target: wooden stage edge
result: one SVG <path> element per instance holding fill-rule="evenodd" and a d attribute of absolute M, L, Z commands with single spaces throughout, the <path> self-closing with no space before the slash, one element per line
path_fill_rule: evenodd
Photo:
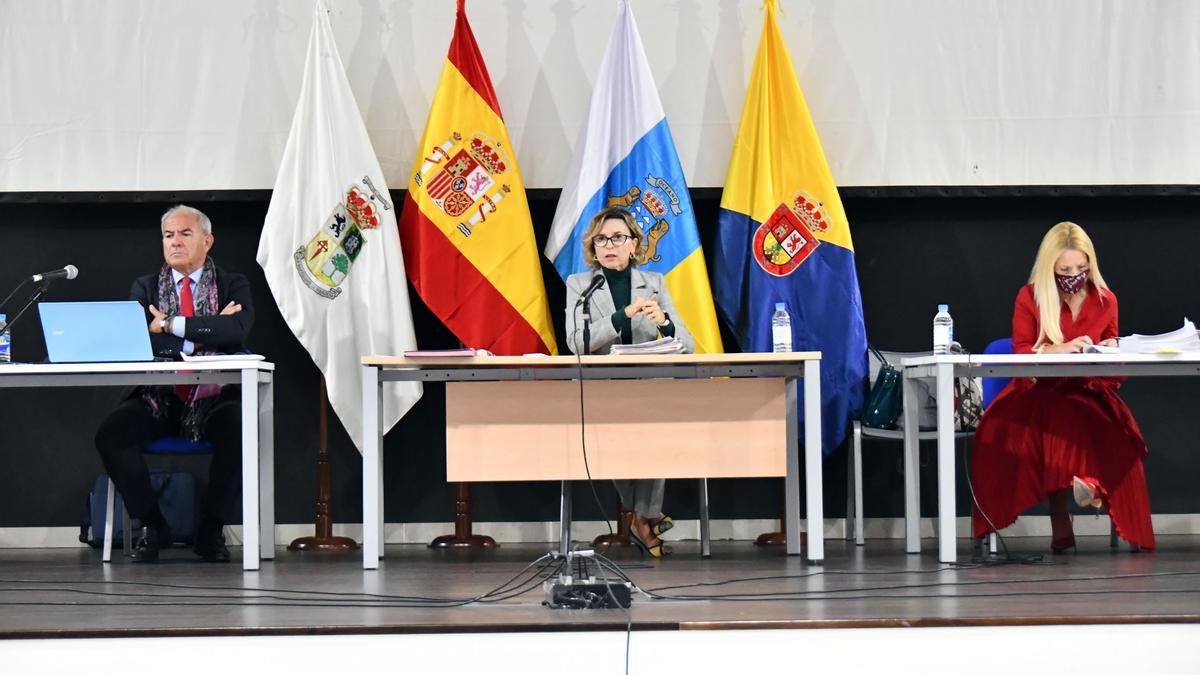
<path fill-rule="evenodd" d="M 390 546 L 379 570 L 362 571 L 359 553 L 299 553 L 282 550 L 258 572 L 244 573 L 235 562 L 227 565 L 204 564 L 185 548 L 166 551 L 156 565 L 135 565 L 122 558 L 103 566 L 89 549 L 0 549 L 0 641 L 17 639 L 484 634 L 624 632 L 628 621 L 634 632 L 1200 624 L 1200 535 L 1162 536 L 1154 553 L 1109 550 L 1106 536 L 1080 537 L 1079 552 L 1050 556 L 1045 538 L 1009 539 L 1009 548 L 1029 564 L 941 566 L 929 540 L 922 555 L 905 555 L 902 540 L 869 540 L 865 547 L 830 539 L 824 566 L 813 566 L 800 557 L 738 541 L 714 541 L 712 558 L 700 559 L 698 541 L 674 542 L 675 554 L 661 561 L 646 560 L 629 551 L 614 552 L 613 558 L 639 587 L 663 597 L 655 600 L 635 593 L 631 611 L 551 609 L 543 605 L 543 590 L 526 569 L 548 550 L 545 544 L 508 544 L 488 552 L 439 551 L 413 545 Z M 423 605 L 418 603 L 480 597 L 521 574 L 527 593 L 463 607 Z M 960 540 L 960 558 L 971 555 L 966 540 Z"/>
<path fill-rule="evenodd" d="M 623 621 L 534 624 L 509 623 L 462 625 L 311 626 L 303 627 L 231 627 L 132 629 L 76 629 L 25 631 L 0 631 L 0 639 L 56 639 L 279 636 L 465 634 L 495 633 L 624 632 L 627 628 Z M 789 620 L 683 621 L 633 621 L 632 630 L 637 632 L 666 631 L 837 629 L 991 627 L 1081 625 L 1200 624 L 1200 614 L 1181 615 L 1130 615 L 1089 617 L 1066 616 L 1048 617 L 1043 616 L 986 618 L 930 619 Z"/>

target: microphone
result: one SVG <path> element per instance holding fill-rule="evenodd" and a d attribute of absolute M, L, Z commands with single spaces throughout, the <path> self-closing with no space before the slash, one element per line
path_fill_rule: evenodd
<path fill-rule="evenodd" d="M 71 280 L 77 277 L 79 272 L 77 267 L 73 265 L 66 265 L 65 267 L 44 273 L 32 275 L 31 280 L 35 284 L 43 281 L 47 281 L 59 278 L 64 278 Z"/>
<path fill-rule="evenodd" d="M 592 295 L 604 285 L 606 280 L 603 273 L 594 275 L 590 284 L 586 290 L 582 293 L 576 304 L 578 306 L 588 301 Z"/>

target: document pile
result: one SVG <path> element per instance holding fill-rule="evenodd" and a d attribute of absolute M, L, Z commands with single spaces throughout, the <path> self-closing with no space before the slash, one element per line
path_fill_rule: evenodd
<path fill-rule="evenodd" d="M 458 348 L 458 349 L 406 350 L 402 355 L 407 358 L 434 357 L 432 358 L 460 357 L 493 356 L 490 351 L 483 349 Z"/>
<path fill-rule="evenodd" d="M 672 354 L 683 353 L 685 348 L 682 342 L 672 336 L 658 339 L 654 341 L 635 344 L 616 344 L 612 345 L 610 353 L 616 355 L 663 354 Z"/>
<path fill-rule="evenodd" d="M 1089 346 L 1085 351 L 1091 353 L 1175 353 L 1200 351 L 1200 336 L 1193 322 L 1185 318 L 1182 327 L 1174 331 L 1157 335 L 1144 335 L 1134 334 L 1130 336 L 1119 338 L 1119 347 L 1111 347 L 1096 345 Z"/>

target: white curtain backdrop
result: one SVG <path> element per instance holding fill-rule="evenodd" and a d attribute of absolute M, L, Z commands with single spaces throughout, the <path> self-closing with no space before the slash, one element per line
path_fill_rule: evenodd
<path fill-rule="evenodd" d="M 836 179 L 842 185 L 1200 184 L 1200 1 L 1165 0 L 782 0 L 782 27 Z M 312 7 L 307 0 L 0 0 L 0 191 L 268 189 L 272 186 L 298 94 Z M 467 10 L 494 81 L 528 187 L 561 187 L 617 3 L 603 0 L 468 0 Z M 721 186 L 762 22 L 759 0 L 631 0 L 690 186 Z M 454 0 L 329 0 L 333 29 L 388 184 L 404 186 L 452 30 Z"/>

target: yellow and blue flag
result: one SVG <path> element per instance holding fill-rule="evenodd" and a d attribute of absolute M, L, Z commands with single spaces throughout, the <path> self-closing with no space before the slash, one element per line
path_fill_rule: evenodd
<path fill-rule="evenodd" d="M 719 353 L 723 351 L 709 280 L 689 192 L 632 12 L 624 0 L 619 1 L 619 15 L 602 58 L 584 127 L 562 192 L 544 252 L 562 277 L 587 270 L 583 257 L 582 237 L 593 214 L 614 204 L 630 210 L 648 239 L 646 256 L 638 267 L 663 274 L 680 319 L 696 339 L 696 353 Z"/>
<path fill-rule="evenodd" d="M 718 242 L 713 263 L 717 306 L 745 352 L 771 352 L 774 304 L 783 301 L 791 318 L 793 350 L 822 352 L 821 377 L 823 448 L 827 454 L 843 441 L 851 419 L 861 413 L 867 378 L 866 337 L 852 241 L 847 218 L 778 25 L 776 0 L 766 0 L 766 18 L 722 195 L 718 224 Z"/>

